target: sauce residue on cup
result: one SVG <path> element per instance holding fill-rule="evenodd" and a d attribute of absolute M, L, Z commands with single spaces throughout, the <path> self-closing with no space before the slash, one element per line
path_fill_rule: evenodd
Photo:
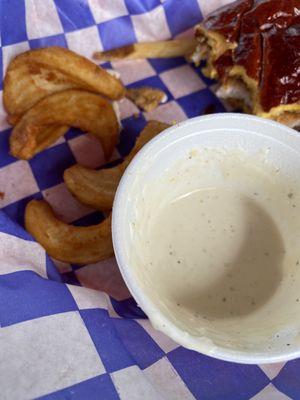
<path fill-rule="evenodd" d="M 237 335 L 241 323 L 245 331 L 253 330 L 253 320 L 256 324 L 252 340 L 256 342 L 274 332 L 274 323 L 265 323 L 271 314 L 278 325 L 278 332 L 286 323 L 286 310 L 282 309 L 283 299 L 285 306 L 289 303 L 300 312 L 299 293 L 300 271 L 300 189 L 296 181 L 268 162 L 265 152 L 249 156 L 242 150 L 206 149 L 189 153 L 186 159 L 179 161 L 150 184 L 146 184 L 138 199 L 134 219 L 131 228 L 131 241 L 135 244 L 131 249 L 131 264 L 144 290 L 180 326 L 192 335 L 203 335 L 213 328 L 221 327 L 228 336 L 228 344 L 230 348 L 231 334 Z M 154 322 L 159 329 L 159 321 Z"/>

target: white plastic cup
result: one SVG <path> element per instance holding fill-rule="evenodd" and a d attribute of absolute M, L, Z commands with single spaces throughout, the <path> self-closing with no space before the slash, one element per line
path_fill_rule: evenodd
<path fill-rule="evenodd" d="M 149 318 L 153 326 L 167 335 L 182 346 L 220 359 L 234 362 L 254 364 L 280 362 L 300 357 L 300 304 L 282 304 L 282 316 L 280 320 L 270 316 L 266 336 L 259 331 L 264 323 L 254 321 L 249 334 L 249 326 L 244 331 L 243 324 L 237 321 L 239 336 L 232 334 L 233 340 L 229 347 L 227 340 L 222 340 L 225 330 L 212 325 L 210 330 L 203 329 L 203 334 L 193 335 L 189 333 L 184 321 L 176 320 L 162 299 L 154 299 L 146 289 L 151 283 L 141 278 L 131 260 L 131 253 L 137 243 L 132 242 L 130 229 L 139 196 L 147 182 L 155 185 L 155 180 L 168 168 L 191 151 L 195 149 L 211 148 L 234 149 L 241 148 L 247 153 L 252 154 L 268 149 L 268 160 L 286 172 L 300 183 L 300 138 L 299 133 L 276 122 L 247 115 L 226 113 L 199 117 L 185 121 L 169 128 L 149 142 L 134 158 L 123 175 L 114 200 L 112 223 L 112 232 L 115 255 L 122 275 L 133 297 Z M 295 269 L 295 278 L 300 298 L 300 275 Z M 263 336 L 264 340 L 256 339 Z"/>

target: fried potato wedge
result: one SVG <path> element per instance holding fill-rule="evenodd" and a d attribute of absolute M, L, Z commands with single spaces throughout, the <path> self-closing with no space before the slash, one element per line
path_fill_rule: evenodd
<path fill-rule="evenodd" d="M 116 100 L 124 97 L 125 93 L 124 87 L 120 81 L 109 73 L 89 60 L 67 49 L 59 47 L 47 47 L 28 51 L 17 56 L 13 59 L 9 65 L 5 76 L 3 98 L 4 106 L 9 116 L 8 120 L 12 123 L 16 123 L 24 113 L 39 101 L 45 97 L 56 92 L 73 88 L 82 89 L 96 93 L 102 94 L 112 100 Z"/>
<path fill-rule="evenodd" d="M 122 176 L 122 169 L 120 164 L 115 167 L 106 169 L 94 170 L 77 164 L 64 171 L 64 180 L 69 191 L 82 203 L 99 210 L 106 211 L 111 210 L 116 190 L 119 182 Z"/>
<path fill-rule="evenodd" d="M 169 127 L 167 124 L 156 121 L 150 121 L 142 131 L 136 142 L 135 146 L 121 164 L 111 168 L 96 170 L 90 169 L 77 164 L 65 170 L 64 175 L 64 180 L 71 193 L 82 203 L 103 211 L 111 210 L 116 190 L 123 173 L 130 162 L 136 154 L 145 144 L 162 131 Z"/>
<path fill-rule="evenodd" d="M 93 56 L 95 60 L 103 61 L 114 61 L 128 59 L 158 58 L 169 58 L 183 56 L 187 56 L 191 55 L 194 51 L 196 47 L 197 43 L 196 39 L 192 38 L 185 39 L 179 39 L 163 41 L 151 42 L 137 43 L 119 48 L 107 51 L 101 52 L 95 52 Z"/>
<path fill-rule="evenodd" d="M 51 95 L 45 98 L 35 105 L 26 113 L 23 116 L 14 128 L 10 137 L 10 151 L 13 156 L 23 159 L 30 159 L 39 151 L 43 150 L 50 144 L 54 142 L 58 139 L 60 133 L 61 135 L 66 131 L 60 127 L 69 126 L 79 128 L 85 132 L 89 132 L 100 140 L 103 147 L 104 153 L 107 159 L 111 156 L 118 139 L 119 126 L 116 114 L 112 106 L 108 101 L 96 94 L 84 91 L 74 89 L 60 92 Z"/>
<path fill-rule="evenodd" d="M 49 126 L 42 131 L 36 146 L 33 156 L 38 153 L 42 151 L 53 144 L 68 131 L 69 127 L 67 126 Z"/>
<path fill-rule="evenodd" d="M 45 249 L 50 256 L 58 260 L 69 263 L 82 264 L 87 264 L 92 263 L 106 259 L 113 255 L 113 250 L 111 234 L 111 218 L 109 217 L 99 224 L 87 227 L 78 227 L 67 224 L 57 219 L 48 203 L 44 201 L 31 200 L 28 204 L 25 211 L 25 225 L 26 229 Z"/>

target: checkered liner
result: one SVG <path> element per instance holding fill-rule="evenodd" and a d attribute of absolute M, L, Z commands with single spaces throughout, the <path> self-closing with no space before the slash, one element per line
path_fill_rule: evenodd
<path fill-rule="evenodd" d="M 96 140 L 73 129 L 55 144 L 28 162 L 17 160 L 9 155 L 8 142 L 10 131 L 5 119 L 5 112 L 0 104 L 0 190 L 4 195 L 0 202 L 0 327 L 0 399 L 28 399 L 40 397 L 50 399 L 172 399 L 176 400 L 205 399 L 229 400 L 252 399 L 300 399 L 300 360 L 272 365 L 241 365 L 219 361 L 183 348 L 152 328 L 145 316 L 130 297 L 113 260 L 82 267 L 53 262 L 22 228 L 25 204 L 31 199 L 44 197 L 64 221 L 85 225 L 100 221 L 103 216 L 80 204 L 67 192 L 61 175 L 65 169 L 77 162 L 90 167 L 99 167 L 103 162 L 102 148 Z M 213 9 L 227 0 L 1 0 L 1 27 L 0 74 L 4 74 L 7 64 L 13 56 L 26 50 L 43 46 L 57 45 L 67 47 L 90 58 L 94 51 L 108 49 L 138 41 L 156 40 L 191 34 L 191 28 Z M 214 85 L 183 59 L 178 58 L 167 60 L 146 60 L 108 63 L 104 65 L 119 72 L 124 83 L 130 87 L 148 85 L 164 89 L 169 101 L 150 113 L 139 113 L 137 118 L 132 116 L 139 111 L 126 99 L 120 105 L 123 128 L 120 142 L 114 158 L 126 155 L 133 145 L 136 137 L 149 118 L 168 122 L 179 121 L 211 111 L 217 112 L 224 111 L 223 105 L 214 96 Z M 0 100 L 2 105 L 2 85 L 0 86 Z"/>

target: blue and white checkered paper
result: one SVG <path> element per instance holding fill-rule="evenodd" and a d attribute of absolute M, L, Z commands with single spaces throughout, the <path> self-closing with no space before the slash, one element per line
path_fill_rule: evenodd
<path fill-rule="evenodd" d="M 4 193 L 0 201 L 0 373 L 0 398 L 10 400 L 39 398 L 56 399 L 189 400 L 193 399 L 234 400 L 300 399 L 300 360 L 272 365 L 241 365 L 224 362 L 184 349 L 151 327 L 146 317 L 131 298 L 123 282 L 114 260 L 80 267 L 53 262 L 23 229 L 24 206 L 31 199 L 44 197 L 64 221 L 85 225 L 96 223 L 103 216 L 76 202 L 66 189 L 62 177 L 63 170 L 76 162 L 95 168 L 103 163 L 102 149 L 96 140 L 72 129 L 54 145 L 28 162 L 17 160 L 10 156 L 8 150 L 9 127 L 6 122 L 2 102 L 2 81 L 0 91 L 0 192 Z M 138 41 L 154 40 L 192 34 L 191 28 L 213 9 L 227 1 L 225 0 L 0 0 L 1 18 L 0 72 L 3 76 L 8 63 L 13 56 L 28 49 L 52 45 L 65 46 L 90 58 L 94 51 L 108 49 Z M 138 118 L 132 117 L 138 110 L 125 99 L 119 104 L 124 128 L 115 158 L 126 155 L 133 145 L 136 137 L 149 118 L 168 122 L 177 121 L 200 115 L 208 110 L 217 112 L 225 110 L 213 93 L 215 86 L 181 58 L 167 60 L 121 61 L 103 65 L 119 72 L 124 83 L 130 87 L 145 85 L 161 88 L 168 94 L 168 102 L 149 113 L 140 113 Z"/>

